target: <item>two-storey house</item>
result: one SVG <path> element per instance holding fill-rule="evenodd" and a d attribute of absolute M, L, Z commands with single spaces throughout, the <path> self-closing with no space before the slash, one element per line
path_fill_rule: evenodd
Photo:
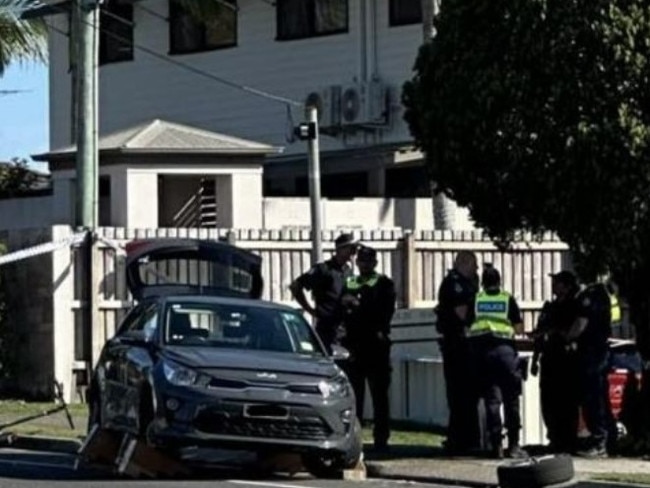
<path fill-rule="evenodd" d="M 370 196 L 428 196 L 427 183 L 420 156 L 412 151 L 400 101 L 401 85 L 409 78 L 422 37 L 421 0 L 196 0 L 218 4 L 215 15 L 197 21 L 177 0 L 105 0 L 101 3 L 99 88 L 100 134 L 112 133 L 160 119 L 285 148 L 281 154 L 268 158 L 264 170 L 264 191 L 267 196 L 306 196 L 308 191 L 306 144 L 294 138 L 292 128 L 305 118 L 303 109 L 253 94 L 249 88 L 300 102 L 310 100 L 320 106 L 322 194 L 327 197 Z M 71 60 L 69 1 L 54 2 L 54 15 L 46 17 L 50 28 L 50 147 L 53 151 L 73 143 L 73 90 Z"/>

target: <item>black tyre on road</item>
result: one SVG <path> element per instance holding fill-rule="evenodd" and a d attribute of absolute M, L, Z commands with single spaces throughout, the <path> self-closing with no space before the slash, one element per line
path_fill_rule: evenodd
<path fill-rule="evenodd" d="M 497 475 L 500 488 L 539 488 L 566 483 L 572 480 L 575 473 L 572 458 L 568 455 L 558 455 L 554 456 L 532 457 L 528 459 L 515 461 L 502 465 L 497 468 Z"/>

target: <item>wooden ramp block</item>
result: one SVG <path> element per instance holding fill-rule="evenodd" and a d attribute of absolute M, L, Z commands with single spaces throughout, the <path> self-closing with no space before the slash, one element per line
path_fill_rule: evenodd
<path fill-rule="evenodd" d="M 100 429 L 98 425 L 94 425 L 79 450 L 76 468 L 78 468 L 80 462 L 92 465 L 110 468 L 120 474 L 130 476 L 135 478 L 146 477 L 154 478 L 159 477 L 173 477 L 190 474 L 190 470 L 179 461 L 159 450 L 149 446 L 128 434 L 122 434 Z"/>
<path fill-rule="evenodd" d="M 132 437 L 127 435 L 122 444 L 119 454 L 115 460 L 118 473 L 127 475 L 135 478 L 146 477 L 154 478 L 161 477 L 176 477 L 190 474 L 191 470 L 179 461 L 159 450 L 149 446 L 142 442 Z"/>
<path fill-rule="evenodd" d="M 80 461 L 89 464 L 96 465 L 113 466 L 121 445 L 123 435 L 105 430 L 99 428 L 99 425 L 94 425 L 85 439 L 78 452 L 78 458 L 75 466 L 78 467 Z"/>
<path fill-rule="evenodd" d="M 343 479 L 351 481 L 365 481 L 367 478 L 367 472 L 365 464 L 362 456 L 357 463 L 353 468 L 349 469 L 343 471 Z"/>

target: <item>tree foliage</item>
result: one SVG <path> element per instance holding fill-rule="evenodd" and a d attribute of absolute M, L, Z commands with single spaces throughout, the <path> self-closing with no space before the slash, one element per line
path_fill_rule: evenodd
<path fill-rule="evenodd" d="M 571 247 L 583 277 L 592 278 L 596 273 L 613 272 L 636 304 L 637 325 L 644 324 L 640 340 L 645 341 L 650 307 L 650 252 L 650 102 L 650 4 L 645 0 L 445 0 L 441 14 L 434 20 L 437 36 L 419 50 L 413 79 L 405 84 L 402 97 L 407 110 L 404 116 L 417 143 L 424 151 L 430 172 L 444 192 L 469 208 L 474 221 L 494 238 L 508 241 L 517 230 L 552 231 Z"/>
<path fill-rule="evenodd" d="M 13 159 L 10 163 L 6 164 L 0 165 L 0 198 L 4 198 L 19 195 L 31 189 L 37 178 L 34 172 L 29 169 L 26 160 L 17 159 Z"/>
<path fill-rule="evenodd" d="M 45 61 L 47 53 L 47 32 L 45 22 L 41 19 L 20 20 L 20 16 L 24 11 L 37 6 L 40 2 L 36 0 L 0 0 L 0 77 L 11 62 L 32 60 Z"/>

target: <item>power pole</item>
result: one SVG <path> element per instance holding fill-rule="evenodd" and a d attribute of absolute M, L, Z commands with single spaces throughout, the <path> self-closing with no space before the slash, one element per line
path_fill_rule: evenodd
<path fill-rule="evenodd" d="M 452 228 L 455 216 L 456 204 L 448 198 L 445 194 L 441 193 L 436 194 L 436 182 L 431 180 L 430 185 L 433 207 L 434 225 L 434 229 L 447 230 Z M 429 43 L 436 33 L 433 23 L 434 17 L 439 14 L 440 6 L 440 0 L 421 0 L 423 23 L 423 43 Z"/>
<path fill-rule="evenodd" d="M 311 216 L 312 240 L 312 265 L 322 260 L 321 196 L 320 181 L 320 156 L 318 122 L 318 115 L 316 106 L 306 106 L 306 115 L 307 123 L 304 123 L 295 128 L 294 133 L 299 139 L 308 141 L 309 177 L 310 204 Z"/>
<path fill-rule="evenodd" d="M 97 126 L 98 100 L 97 96 L 98 62 L 98 0 L 75 0 L 76 16 L 77 51 L 76 74 L 76 130 L 77 151 L 76 158 L 76 209 L 75 222 L 77 226 L 93 231 L 97 224 L 98 188 L 97 180 L 98 168 L 98 133 Z"/>

